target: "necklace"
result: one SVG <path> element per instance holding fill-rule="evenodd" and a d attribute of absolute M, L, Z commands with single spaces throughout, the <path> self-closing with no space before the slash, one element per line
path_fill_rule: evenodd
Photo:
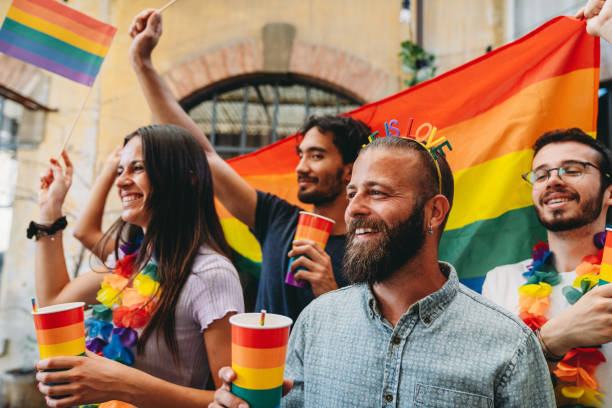
<path fill-rule="evenodd" d="M 596 346 L 587 348 L 575 348 L 569 351 L 556 366 L 553 373 L 557 380 L 555 391 L 558 397 L 562 396 L 574 403 L 571 407 L 600 407 L 602 402 L 596 397 L 605 397 L 598 391 L 599 385 L 594 376 L 597 366 L 607 360 Z M 562 279 L 552 265 L 552 253 L 546 243 L 540 242 L 533 248 L 533 261 L 524 275 L 527 280 L 519 289 L 519 317 L 533 330 L 541 328 L 548 320 L 547 315 L 550 304 L 550 296 L 552 292 L 552 287 L 558 285 Z M 594 240 L 595 246 L 601 250 L 597 254 L 585 256 L 580 265 L 576 269 L 577 276 L 571 286 L 567 286 L 562 289 L 563 294 L 569 303 L 573 305 L 585 294 L 598 284 L 600 267 L 602 260 L 605 232 L 595 234 Z"/>
<path fill-rule="evenodd" d="M 96 298 L 100 303 L 92 307 L 92 317 L 85 320 L 85 328 L 87 329 L 86 346 L 88 350 L 97 354 L 130 366 L 134 364 L 135 355 L 134 350 L 138 340 L 139 333 L 150 320 L 155 310 L 160 291 L 160 287 L 157 277 L 157 265 L 155 261 L 148 262 L 141 272 L 135 273 L 135 267 L 134 263 L 138 250 L 136 246 L 121 246 L 126 256 L 119 260 L 112 272 L 105 276 Z M 110 401 L 100 404 L 92 404 L 81 406 L 81 408 L 121 408 L 134 407 L 129 404 L 118 401 Z"/>

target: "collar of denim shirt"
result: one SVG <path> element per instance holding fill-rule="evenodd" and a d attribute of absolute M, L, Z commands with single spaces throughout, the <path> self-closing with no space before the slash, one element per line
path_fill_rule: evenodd
<path fill-rule="evenodd" d="M 440 316 L 452 301 L 457 294 L 459 282 L 457 273 L 454 267 L 450 263 L 439 261 L 439 266 L 440 270 L 447 278 L 445 284 L 438 290 L 434 292 L 410 306 L 404 315 L 414 313 L 418 313 L 422 323 L 428 327 Z M 384 318 L 381 313 L 375 296 L 370 286 L 364 285 L 365 297 L 368 307 L 369 315 L 371 319 L 377 318 L 382 321 Z"/>

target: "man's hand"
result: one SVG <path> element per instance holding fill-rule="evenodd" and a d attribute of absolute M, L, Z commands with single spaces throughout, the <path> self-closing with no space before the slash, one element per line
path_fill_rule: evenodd
<path fill-rule="evenodd" d="M 288 254 L 289 257 L 299 257 L 292 263 L 290 271 L 295 274 L 294 276 L 296 280 L 305 280 L 309 282 L 316 297 L 333 290 L 338 289 L 338 286 L 335 280 L 330 256 L 315 242 L 310 240 L 295 240 L 293 243 L 294 248 Z M 300 267 L 307 269 L 295 272 Z"/>
<path fill-rule="evenodd" d="M 151 59 L 151 54 L 158 42 L 162 34 L 162 22 L 161 15 L 154 9 L 147 9 L 138 14 L 134 19 L 129 29 L 129 34 L 133 41 L 130 48 L 129 53 L 130 60 L 135 67 L 139 66 L 144 63 L 150 63 Z"/>
<path fill-rule="evenodd" d="M 585 18 L 587 19 L 587 32 L 592 35 L 598 36 L 609 42 L 612 42 L 612 5 L 610 1 L 602 0 L 589 0 L 585 7 L 578 12 L 575 17 L 580 19 Z"/>
<path fill-rule="evenodd" d="M 229 367 L 224 367 L 219 370 L 219 378 L 222 380 L 223 384 L 215 393 L 214 403 L 209 404 L 208 408 L 247 408 L 249 405 L 243 400 L 231 393 L 231 382 L 236 379 L 236 373 Z M 283 383 L 282 395 L 285 396 L 291 389 L 293 385 L 293 381 L 285 379 Z"/>
<path fill-rule="evenodd" d="M 605 285 L 596 287 L 586 294 L 577 302 L 557 316 L 551 319 L 542 327 L 540 332 L 545 343 L 552 353 L 560 356 L 566 354 L 571 348 L 593 346 L 607 343 L 612 341 L 612 284 Z"/>

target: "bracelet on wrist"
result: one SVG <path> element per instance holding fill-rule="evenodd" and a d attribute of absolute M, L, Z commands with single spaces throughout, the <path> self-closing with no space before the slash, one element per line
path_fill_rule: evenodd
<path fill-rule="evenodd" d="M 544 341 L 544 340 L 541 334 L 540 328 L 539 328 L 535 330 L 535 333 L 539 342 L 544 355 L 546 359 L 550 362 L 557 363 L 561 361 L 562 361 L 565 356 L 566 355 L 559 356 L 551 352 L 551 351 Z"/>
<path fill-rule="evenodd" d="M 50 225 L 39 224 L 32 221 L 30 223 L 27 230 L 27 238 L 30 239 L 34 237 L 37 241 L 40 238 L 53 235 L 57 232 L 65 229 L 67 225 L 67 221 L 65 216 L 62 216 Z"/>

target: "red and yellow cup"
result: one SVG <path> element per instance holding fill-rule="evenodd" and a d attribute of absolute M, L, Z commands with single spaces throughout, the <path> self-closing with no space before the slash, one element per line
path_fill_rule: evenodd
<path fill-rule="evenodd" d="M 32 311 L 41 359 L 63 356 L 74 356 L 85 355 L 84 309 L 85 302 L 75 302 L 55 305 L 36 309 L 36 311 Z M 54 399 L 60 399 L 66 397 L 66 395 L 50 397 Z M 60 385 L 66 383 L 51 383 L 48 385 Z M 48 371 L 60 371 L 63 369 L 53 369 Z"/>
<path fill-rule="evenodd" d="M 232 326 L 232 367 L 236 374 L 236 379 L 232 384 L 232 393 L 249 403 L 251 408 L 274 408 L 279 406 L 282 395 L 282 388 L 287 344 L 289 336 L 289 328 L 292 323 L 291 319 L 285 316 L 267 313 L 261 326 L 262 315 L 258 313 L 236 314 L 229 319 Z"/>
<path fill-rule="evenodd" d="M 72 356 L 85 355 L 84 309 L 84 302 L 75 302 L 73 303 L 59 304 L 41 308 L 32 313 L 36 330 L 37 338 L 41 359 L 60 356 Z"/>
<path fill-rule="evenodd" d="M 324 250 L 335 221 L 329 218 L 301 210 L 294 240 L 305 239 L 315 241 Z M 291 271 L 291 265 L 299 256 L 290 258 L 287 272 L 285 282 L 290 285 L 302 288 L 306 287 L 306 282 L 299 282 L 294 279 L 294 275 Z M 298 268 L 296 272 L 303 269 L 305 268 Z"/>

